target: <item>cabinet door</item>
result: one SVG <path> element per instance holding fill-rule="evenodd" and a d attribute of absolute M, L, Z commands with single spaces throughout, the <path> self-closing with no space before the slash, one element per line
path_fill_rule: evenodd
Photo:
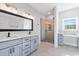
<path fill-rule="evenodd" d="M 35 51 L 38 47 L 38 36 L 33 36 L 35 37 L 31 37 L 31 52 Z"/>
<path fill-rule="evenodd" d="M 18 56 L 22 55 L 22 44 L 15 46 L 12 48 L 13 54 L 12 52 L 13 56 Z"/>
<path fill-rule="evenodd" d="M 36 37 L 34 40 L 34 50 L 37 49 L 38 45 L 38 39 Z"/>
<path fill-rule="evenodd" d="M 35 51 L 34 50 L 34 40 L 35 39 L 31 40 L 31 52 Z"/>
<path fill-rule="evenodd" d="M 4 49 L 0 50 L 0 56 L 9 56 L 10 53 L 9 48 Z"/>

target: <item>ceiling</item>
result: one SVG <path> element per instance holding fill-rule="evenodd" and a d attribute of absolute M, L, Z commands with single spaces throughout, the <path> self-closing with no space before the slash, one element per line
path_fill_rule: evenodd
<path fill-rule="evenodd" d="M 70 9 L 77 7 L 79 7 L 79 4 L 71 3 L 73 4 L 69 3 L 64 4 L 66 3 L 20 3 L 22 4 L 17 3 L 19 4 L 14 4 L 15 6 L 22 7 L 22 9 L 27 7 L 28 11 L 30 7 L 30 10 L 34 9 L 35 11 L 43 15 L 49 15 L 47 14 L 53 11 L 51 11 L 56 5 L 58 8 L 59 13 L 60 12 Z"/>
<path fill-rule="evenodd" d="M 61 3 L 57 4 L 58 7 L 58 11 L 61 12 L 68 10 L 79 7 L 79 3 Z"/>
<path fill-rule="evenodd" d="M 46 15 L 47 14 L 54 8 L 55 4 L 53 3 L 29 3 L 28 5 L 32 6 L 32 7 L 42 14 Z"/>
<path fill-rule="evenodd" d="M 30 4 L 27 4 L 31 6 L 39 12 L 45 15 L 47 15 L 56 5 L 58 8 L 59 13 L 60 12 L 74 8 L 79 7 L 79 4 L 77 3 L 28 3 Z"/>

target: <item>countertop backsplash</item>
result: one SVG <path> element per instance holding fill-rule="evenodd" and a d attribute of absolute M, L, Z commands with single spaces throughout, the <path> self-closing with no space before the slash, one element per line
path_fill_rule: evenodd
<path fill-rule="evenodd" d="M 28 32 L 24 31 L 19 31 L 21 32 L 16 31 L 14 32 L 9 32 L 11 37 L 20 36 L 25 36 L 29 35 L 29 32 L 27 31 Z M 0 37 L 8 37 L 8 32 L 0 32 Z M 32 34 L 31 33 L 31 35 L 32 35 Z"/>

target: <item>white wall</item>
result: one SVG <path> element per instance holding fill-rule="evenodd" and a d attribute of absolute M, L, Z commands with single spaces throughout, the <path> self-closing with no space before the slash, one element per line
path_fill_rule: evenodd
<path fill-rule="evenodd" d="M 66 35 L 73 35 L 77 36 L 77 34 L 79 34 L 79 26 L 78 29 L 78 30 L 74 30 L 66 31 L 63 30 L 63 20 L 64 18 L 68 18 L 77 17 L 79 19 L 79 7 L 71 9 L 70 9 L 59 13 L 59 33 L 65 34 L 64 35 L 65 37 L 64 38 L 64 44 L 72 45 L 73 46 L 77 46 L 77 42 L 76 37 L 69 36 L 65 36 Z M 78 21 L 78 25 L 79 25 L 79 20 Z M 64 8 L 65 8 L 65 7 L 64 6 Z"/>
<path fill-rule="evenodd" d="M 39 21 L 41 21 L 41 40 L 45 40 L 45 18 L 43 18 Z"/>
<path fill-rule="evenodd" d="M 22 10 L 27 12 L 31 12 L 31 14 L 35 17 L 34 22 L 34 30 L 32 32 L 32 36 L 34 34 L 38 34 L 40 38 L 40 17 L 41 19 L 42 15 L 41 14 L 37 12 L 37 11 L 27 4 L 25 3 L 26 4 L 22 3 L 17 3 L 19 4 L 15 3 L 17 4 L 13 3 L 15 4 L 11 4 L 18 8 Z M 12 31 L 11 34 L 11 36 L 19 36 L 24 35 L 25 37 L 28 33 L 28 31 Z M 7 35 L 7 31 L 5 32 L 0 32 L 0 37 L 8 36 Z M 40 40 L 39 38 L 39 43 L 40 41 Z"/>
<path fill-rule="evenodd" d="M 79 3 L 60 3 L 56 4 L 58 8 L 58 11 L 61 12 L 74 8 L 79 7 Z"/>
<path fill-rule="evenodd" d="M 39 32 L 40 30 L 40 26 L 39 28 L 40 24 L 40 18 L 43 16 L 41 14 L 37 12 L 37 11 L 27 4 L 26 4 L 20 3 L 22 4 L 12 4 L 19 8 L 27 12 L 29 12 L 35 17 L 34 24 L 35 25 L 37 26 L 34 26 L 34 30 L 33 33 L 37 33 L 36 34 L 41 32 Z M 39 24 L 39 25 L 38 26 L 38 24 Z"/>

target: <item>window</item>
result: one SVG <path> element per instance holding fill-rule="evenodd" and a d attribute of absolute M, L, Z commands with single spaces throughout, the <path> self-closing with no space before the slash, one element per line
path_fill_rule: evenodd
<path fill-rule="evenodd" d="M 78 22 L 76 17 L 72 18 L 67 18 L 63 20 L 64 25 L 63 23 L 64 26 L 62 27 L 66 30 L 70 30 L 77 29 L 77 22 Z"/>

